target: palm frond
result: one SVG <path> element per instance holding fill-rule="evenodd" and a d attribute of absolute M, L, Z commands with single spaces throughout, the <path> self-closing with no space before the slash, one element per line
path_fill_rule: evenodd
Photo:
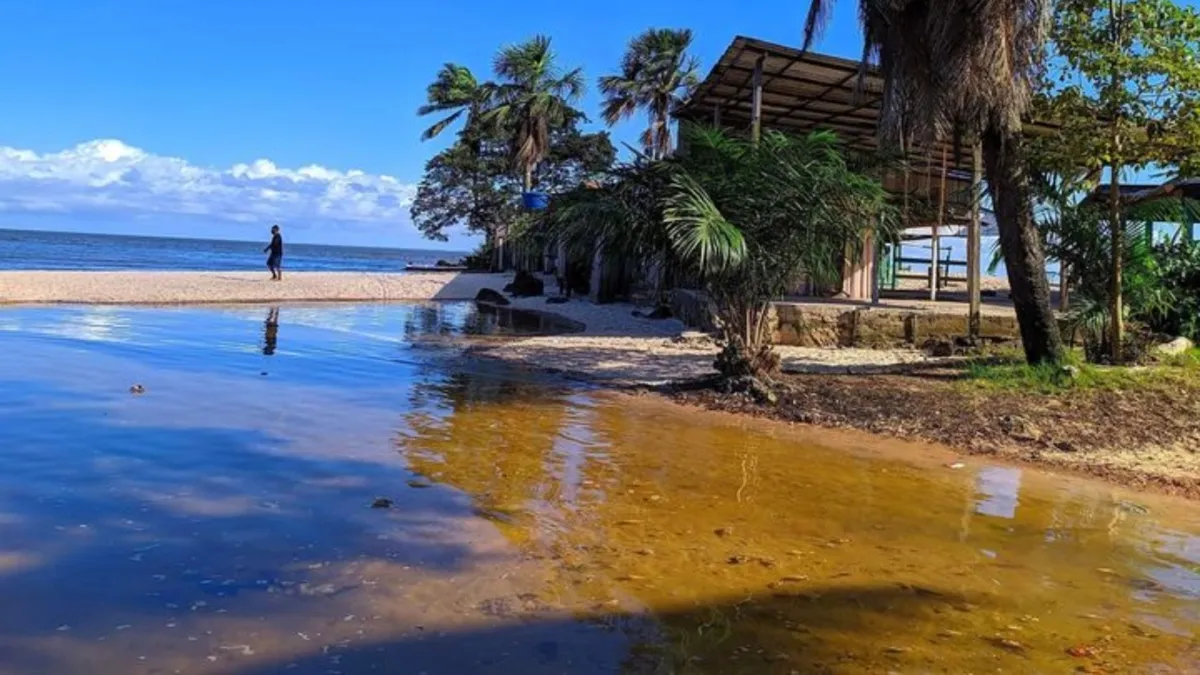
<path fill-rule="evenodd" d="M 704 188 L 687 174 L 679 174 L 672 183 L 673 191 L 664 199 L 663 220 L 677 255 L 682 258 L 692 260 L 702 272 L 710 274 L 723 272 L 740 264 L 746 256 L 746 243 L 740 230 L 726 220 Z"/>
<path fill-rule="evenodd" d="M 629 44 L 622 58 L 619 73 L 600 78 L 600 88 L 603 98 L 604 121 L 611 126 L 633 115 L 639 109 L 646 111 L 651 119 L 648 132 L 642 134 L 644 151 L 655 157 L 665 157 L 670 151 L 670 113 L 698 81 L 696 74 L 698 62 L 687 53 L 693 39 L 691 31 L 686 29 L 662 29 L 652 28 L 636 36 Z"/>
<path fill-rule="evenodd" d="M 421 136 L 421 141 L 427 141 L 437 136 L 462 116 L 466 111 L 459 110 L 437 122 L 425 130 Z"/>

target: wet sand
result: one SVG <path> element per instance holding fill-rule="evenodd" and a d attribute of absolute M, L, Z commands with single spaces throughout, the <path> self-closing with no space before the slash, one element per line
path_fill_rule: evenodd
<path fill-rule="evenodd" d="M 74 272 L 42 271 L 0 272 L 0 304 L 39 304 L 62 303 L 98 304 L 196 304 L 301 302 L 310 301 L 361 301 L 365 302 L 447 300 L 470 300 L 484 287 L 501 288 L 511 275 L 445 273 L 410 273 L 286 272 L 283 282 L 272 282 L 266 272 L 226 272 L 90 271 Z"/>

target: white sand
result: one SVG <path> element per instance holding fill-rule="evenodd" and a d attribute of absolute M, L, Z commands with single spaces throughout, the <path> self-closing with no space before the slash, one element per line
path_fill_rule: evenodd
<path fill-rule="evenodd" d="M 87 272 L 15 271 L 0 273 L 0 303 L 173 304 L 327 301 L 372 301 L 459 300 L 472 299 L 482 287 L 500 288 L 508 281 L 509 275 L 444 273 L 404 273 L 400 274 L 325 272 L 304 272 L 286 273 L 283 282 L 272 282 L 267 272 Z"/>
<path fill-rule="evenodd" d="M 515 308 L 553 312 L 584 325 L 582 333 L 556 336 L 527 338 L 473 348 L 475 353 L 544 370 L 551 370 L 588 380 L 623 386 L 650 386 L 711 374 L 718 347 L 706 336 L 689 330 L 678 320 L 652 320 L 633 316 L 635 306 L 622 303 L 597 306 L 580 298 L 565 304 L 548 305 L 544 298 L 523 298 L 512 301 Z M 777 347 L 786 371 L 800 373 L 847 373 L 899 371 L 916 364 L 930 364 L 951 359 L 935 359 L 918 350 L 888 349 L 884 350 L 789 347 Z"/>
<path fill-rule="evenodd" d="M 188 304 L 269 303 L 319 301 L 360 302 L 470 300 L 483 288 L 499 289 L 512 279 L 508 274 L 408 273 L 401 274 L 288 272 L 283 282 L 272 282 L 266 273 L 224 272 L 61 272 L 21 271 L 0 273 L 0 304 L 80 303 L 85 304 Z M 688 332 L 677 320 L 650 320 L 633 316 L 634 306 L 626 304 L 596 305 L 581 299 L 558 305 L 547 304 L 545 297 L 515 299 L 513 307 L 555 313 L 585 325 L 583 333 L 483 344 L 472 349 L 481 355 L 592 380 L 621 385 L 652 385 L 711 373 L 717 347 L 704 336 Z M 796 372 L 857 372 L 900 369 L 911 364 L 931 361 L 924 353 L 909 350 L 828 349 L 780 347 L 786 370 Z M 555 293 L 552 280 L 547 293 Z"/>

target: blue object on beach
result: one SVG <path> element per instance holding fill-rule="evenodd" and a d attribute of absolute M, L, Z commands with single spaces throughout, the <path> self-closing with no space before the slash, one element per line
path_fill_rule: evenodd
<path fill-rule="evenodd" d="M 531 210 L 544 210 L 548 208 L 549 202 L 549 194 L 542 192 L 523 192 L 522 195 L 524 207 Z"/>

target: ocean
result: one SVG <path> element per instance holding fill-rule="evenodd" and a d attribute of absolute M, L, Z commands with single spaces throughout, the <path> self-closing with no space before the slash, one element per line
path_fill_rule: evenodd
<path fill-rule="evenodd" d="M 0 270 L 204 270 L 227 271 L 265 269 L 266 255 L 261 251 L 268 241 L 255 242 L 33 231 L 0 229 Z M 285 243 L 284 269 L 291 271 L 330 271 L 393 272 L 402 271 L 407 264 L 431 265 L 442 259 L 454 261 L 463 256 L 464 252 L 409 249 L 397 249 Z"/>

